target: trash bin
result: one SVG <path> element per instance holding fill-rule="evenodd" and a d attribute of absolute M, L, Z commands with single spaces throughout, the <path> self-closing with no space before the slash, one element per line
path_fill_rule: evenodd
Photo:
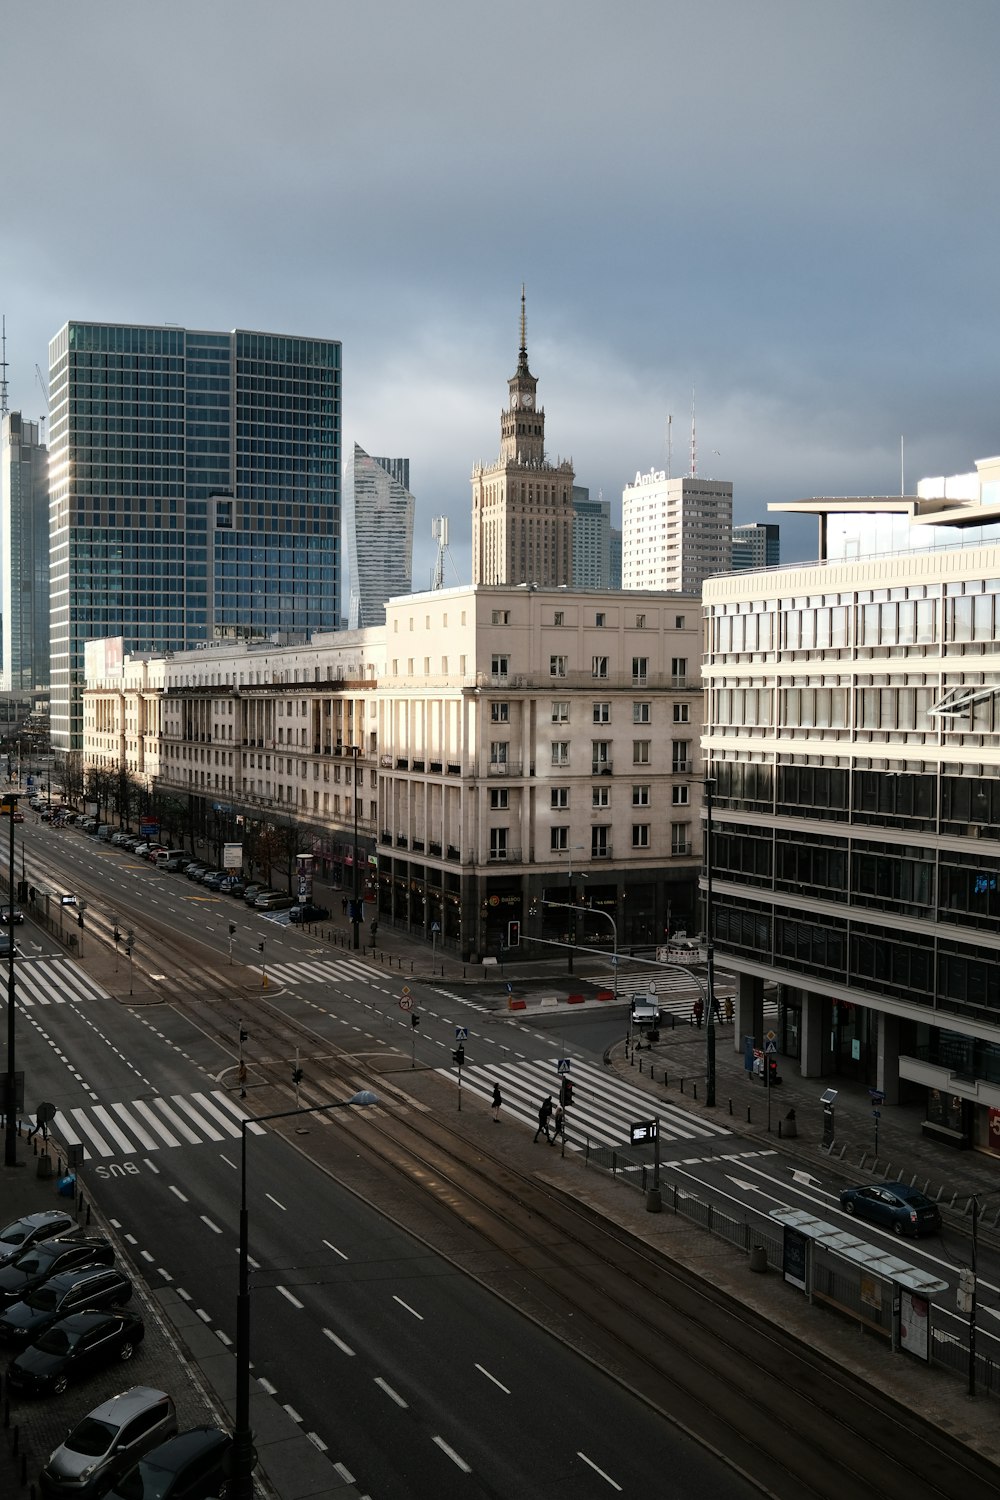
<path fill-rule="evenodd" d="M 75 1197 L 76 1182 L 74 1175 L 67 1175 L 58 1180 L 57 1191 L 60 1196 L 70 1198 Z"/>

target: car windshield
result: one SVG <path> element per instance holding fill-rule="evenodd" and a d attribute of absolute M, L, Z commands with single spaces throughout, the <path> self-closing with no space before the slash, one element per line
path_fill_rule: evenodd
<path fill-rule="evenodd" d="M 18 1245 L 22 1243 L 28 1231 L 23 1221 L 17 1221 L 0 1230 L 0 1242 L 11 1245 Z"/>
<path fill-rule="evenodd" d="M 26 1274 L 34 1274 L 49 1257 L 36 1250 L 28 1249 L 18 1256 L 15 1261 L 16 1268 Z"/>
<path fill-rule="evenodd" d="M 50 1310 L 56 1308 L 58 1301 L 57 1292 L 52 1288 L 44 1285 L 34 1289 L 25 1299 L 26 1303 L 31 1307 L 37 1310 Z"/>
<path fill-rule="evenodd" d="M 35 1347 L 46 1353 L 57 1355 L 66 1354 L 79 1340 L 80 1335 L 70 1336 L 66 1330 L 57 1326 L 41 1335 L 36 1341 Z"/>
<path fill-rule="evenodd" d="M 119 1431 L 118 1426 L 90 1417 L 83 1419 L 67 1438 L 64 1446 L 73 1451 L 86 1456 L 98 1457 L 109 1451 Z"/>

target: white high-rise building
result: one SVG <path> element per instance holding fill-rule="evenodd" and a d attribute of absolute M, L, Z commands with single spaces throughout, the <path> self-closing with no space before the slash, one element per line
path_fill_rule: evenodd
<path fill-rule="evenodd" d="M 412 586 L 412 555 L 415 500 L 409 489 L 409 459 L 371 457 L 355 442 L 345 487 L 345 502 L 350 576 L 349 628 L 358 629 L 385 623 L 385 604 L 391 596 L 410 594 Z"/>
<path fill-rule="evenodd" d="M 635 482 L 623 490 L 622 588 L 626 590 L 671 590 L 698 595 L 706 577 L 731 571 L 733 483 L 691 476 L 669 479 L 665 471 L 652 470 L 636 474 Z"/>

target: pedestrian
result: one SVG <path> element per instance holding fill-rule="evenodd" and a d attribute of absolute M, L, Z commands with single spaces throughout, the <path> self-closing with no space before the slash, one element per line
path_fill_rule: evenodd
<path fill-rule="evenodd" d="M 713 994 L 712 1001 L 712 1008 L 713 1020 L 721 1022 L 722 1017 L 721 1012 L 719 998 Z"/>
<path fill-rule="evenodd" d="M 494 1122 L 499 1124 L 499 1116 L 500 1110 L 503 1104 L 500 1088 L 498 1083 L 494 1083 L 493 1090 L 492 1106 Z"/>
<path fill-rule="evenodd" d="M 346 895 L 342 897 L 341 907 L 343 916 L 347 914 L 347 908 L 348 904 Z"/>
<path fill-rule="evenodd" d="M 724 1003 L 724 1008 L 725 1020 L 728 1025 L 733 1023 L 734 1010 L 732 997 L 726 996 Z"/>
<path fill-rule="evenodd" d="M 539 1136 L 543 1132 L 547 1140 L 551 1145 L 551 1140 L 549 1128 L 549 1122 L 553 1109 L 552 1098 L 550 1094 L 543 1101 L 538 1112 L 538 1127 L 532 1142 L 536 1144 Z"/>
<path fill-rule="evenodd" d="M 696 1026 L 700 1029 L 702 1025 L 703 1015 L 704 1009 L 703 1002 L 700 996 L 694 1002 L 692 1012 Z"/>
<path fill-rule="evenodd" d="M 565 1112 L 561 1104 L 556 1107 L 554 1119 L 554 1127 L 550 1144 L 553 1144 L 556 1138 L 561 1137 L 565 1144 Z"/>

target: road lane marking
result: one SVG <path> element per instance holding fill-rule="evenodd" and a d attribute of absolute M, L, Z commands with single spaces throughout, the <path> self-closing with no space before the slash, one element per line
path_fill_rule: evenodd
<path fill-rule="evenodd" d="M 616 1491 L 621 1492 L 622 1487 L 618 1484 L 604 1471 L 585 1454 L 578 1450 L 578 1455 L 596 1473 L 610 1485 Z"/>
<path fill-rule="evenodd" d="M 200 1217 L 203 1223 L 213 1232 L 217 1234 L 222 1234 L 223 1232 L 208 1216 L 203 1214 Z"/>
<path fill-rule="evenodd" d="M 476 1363 L 475 1368 L 506 1394 L 511 1394 L 511 1391 L 486 1369 L 480 1364 Z"/>
<path fill-rule="evenodd" d="M 420 1321 L 424 1321 L 423 1316 L 416 1311 L 416 1310 L 397 1295 L 393 1294 L 393 1299 L 402 1307 Z"/>
<path fill-rule="evenodd" d="M 263 1377 L 257 1377 L 257 1381 L 260 1387 L 264 1390 L 266 1394 L 273 1396 L 276 1392 L 277 1388 Z"/>
<path fill-rule="evenodd" d="M 329 1328 L 324 1327 L 322 1331 L 325 1336 L 331 1341 L 347 1356 L 354 1357 L 355 1351 L 341 1339 Z"/>
<path fill-rule="evenodd" d="M 471 1473 L 471 1467 L 440 1435 L 435 1435 L 433 1439 L 434 1443 L 465 1473 Z"/>
<path fill-rule="evenodd" d="M 287 1211 L 284 1205 L 271 1194 L 268 1191 L 265 1195 L 273 1204 L 283 1211 Z"/>
<path fill-rule="evenodd" d="M 322 1243 L 329 1248 L 336 1254 L 346 1261 L 348 1257 L 346 1254 L 326 1239 L 322 1239 Z"/>
<path fill-rule="evenodd" d="M 381 1377 L 375 1377 L 375 1382 L 401 1409 L 408 1409 L 408 1404 L 404 1398 L 397 1392 Z"/>
<path fill-rule="evenodd" d="M 181 1202 L 188 1203 L 188 1199 L 179 1188 L 174 1185 L 170 1185 L 170 1191 L 176 1195 Z"/>
<path fill-rule="evenodd" d="M 292 1420 L 298 1424 L 301 1424 L 303 1420 L 302 1416 L 289 1404 L 284 1404 L 283 1408 Z"/>
<path fill-rule="evenodd" d="M 285 1287 L 281 1285 L 276 1285 L 275 1289 L 280 1293 L 295 1307 L 299 1309 L 303 1308 L 304 1304 L 297 1298 Z"/>
<path fill-rule="evenodd" d="M 328 1451 L 328 1446 L 313 1430 L 306 1433 L 307 1437 L 321 1453 Z"/>

